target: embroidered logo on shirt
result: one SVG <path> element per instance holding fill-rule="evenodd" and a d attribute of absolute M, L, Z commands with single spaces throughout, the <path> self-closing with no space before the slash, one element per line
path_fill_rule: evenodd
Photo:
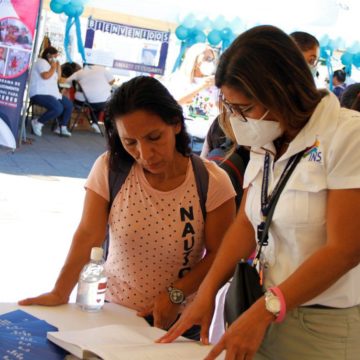
<path fill-rule="evenodd" d="M 303 156 L 303 158 L 308 158 L 308 161 L 317 162 L 319 162 L 319 164 L 322 160 L 322 153 L 323 152 L 319 151 L 320 143 L 321 142 L 317 139 L 313 145 L 307 149 Z"/>

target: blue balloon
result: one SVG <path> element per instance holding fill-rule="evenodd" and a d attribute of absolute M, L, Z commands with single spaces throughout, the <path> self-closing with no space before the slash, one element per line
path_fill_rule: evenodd
<path fill-rule="evenodd" d="M 232 37 L 233 33 L 231 29 L 232 28 L 226 27 L 224 28 L 220 31 L 220 35 L 222 40 L 228 40 Z"/>
<path fill-rule="evenodd" d="M 79 7 L 84 5 L 85 1 L 86 0 L 71 0 L 71 3 L 73 7 Z"/>
<path fill-rule="evenodd" d="M 201 30 L 207 30 L 211 28 L 212 23 L 210 19 L 208 18 L 210 17 L 205 17 L 201 22 L 201 29 L 199 28 Z"/>
<path fill-rule="evenodd" d="M 330 51 L 326 48 L 328 47 L 322 47 L 324 46 L 320 47 L 320 58 L 324 59 L 328 59 L 326 58 L 330 57 Z"/>
<path fill-rule="evenodd" d="M 190 14 L 186 16 L 182 24 L 184 26 L 188 28 L 192 28 L 196 26 L 197 25 L 197 21 L 194 15 L 192 14 Z"/>
<path fill-rule="evenodd" d="M 214 46 L 218 45 L 221 41 L 222 40 L 221 35 L 219 30 L 213 29 L 215 30 L 210 31 L 207 38 L 210 45 Z"/>
<path fill-rule="evenodd" d="M 189 28 L 188 31 L 189 32 L 188 37 L 194 39 L 195 39 L 195 38 L 199 31 L 196 27 L 191 27 L 193 28 Z"/>
<path fill-rule="evenodd" d="M 360 52 L 353 55 L 353 57 L 352 62 L 355 67 L 360 68 Z"/>
<path fill-rule="evenodd" d="M 191 38 L 187 38 L 185 41 L 186 47 L 190 47 L 196 43 L 195 37 L 189 37 Z"/>
<path fill-rule="evenodd" d="M 65 5 L 69 3 L 70 3 L 71 0 L 52 0 L 51 3 L 56 3 L 60 4 Z"/>
<path fill-rule="evenodd" d="M 175 33 L 178 39 L 183 41 L 184 40 L 188 38 L 189 34 L 188 28 L 187 28 L 182 25 L 181 25 L 176 28 Z"/>
<path fill-rule="evenodd" d="M 354 54 L 359 52 L 360 50 L 360 44 L 357 40 L 356 42 L 354 42 L 348 50 L 350 53 Z"/>
<path fill-rule="evenodd" d="M 206 42 L 207 37 L 206 36 L 204 32 L 200 31 L 198 31 L 195 37 L 196 44 L 197 43 L 202 43 Z"/>
<path fill-rule="evenodd" d="M 219 15 L 215 20 L 214 23 L 214 29 L 219 30 L 220 30 L 227 26 L 227 22 L 224 16 L 223 15 Z"/>
<path fill-rule="evenodd" d="M 57 14 L 61 14 L 64 10 L 64 4 L 63 4 L 58 1 L 51 1 L 50 3 L 50 7 L 51 11 L 52 11 Z"/>
<path fill-rule="evenodd" d="M 340 58 L 343 65 L 348 66 L 352 64 L 353 60 L 353 54 L 349 53 L 350 52 L 346 52 L 340 57 L 342 58 Z"/>
<path fill-rule="evenodd" d="M 328 35 L 324 35 L 320 40 L 319 43 L 320 41 L 320 46 L 322 47 L 326 47 L 328 45 L 329 41 L 329 37 Z"/>
<path fill-rule="evenodd" d="M 84 9 L 84 8 L 82 5 L 78 6 L 72 6 L 72 3 L 70 3 L 64 6 L 64 11 L 67 16 L 72 17 L 80 16 L 82 13 Z"/>
<path fill-rule="evenodd" d="M 344 49 L 345 47 L 345 42 L 341 37 L 337 37 L 339 38 L 336 38 L 335 43 L 336 49 Z"/>
<path fill-rule="evenodd" d="M 197 22 L 195 28 L 200 31 L 201 31 L 205 29 L 205 21 L 203 20 L 201 20 Z"/>
<path fill-rule="evenodd" d="M 197 30 L 206 30 L 210 28 L 211 26 L 211 21 L 207 16 L 205 17 L 200 21 L 195 25 L 197 26 L 195 26 Z"/>
<path fill-rule="evenodd" d="M 332 52 L 337 48 L 336 43 L 334 40 L 330 39 L 328 43 L 327 48 Z"/>

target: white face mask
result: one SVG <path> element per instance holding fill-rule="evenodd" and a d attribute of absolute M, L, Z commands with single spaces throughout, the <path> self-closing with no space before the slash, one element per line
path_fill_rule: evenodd
<path fill-rule="evenodd" d="M 202 62 L 199 67 L 200 72 L 205 76 L 210 76 L 214 74 L 215 72 L 216 67 L 214 63 L 214 62 L 210 61 L 212 62 L 204 61 L 206 62 Z"/>
<path fill-rule="evenodd" d="M 314 78 L 315 77 L 316 77 L 318 69 L 317 70 L 317 65 L 309 65 L 310 70 Z"/>
<path fill-rule="evenodd" d="M 268 111 L 259 119 L 247 118 L 247 122 L 240 120 L 240 116 L 230 116 L 230 121 L 236 140 L 239 145 L 261 147 L 281 136 L 283 132 L 281 128 L 279 123 L 275 121 L 263 120 L 269 111 Z"/>

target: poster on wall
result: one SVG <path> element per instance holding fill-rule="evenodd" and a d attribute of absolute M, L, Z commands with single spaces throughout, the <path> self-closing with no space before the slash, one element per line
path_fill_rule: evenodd
<path fill-rule="evenodd" d="M 87 62 L 89 63 L 126 70 L 157 75 L 164 75 L 165 67 L 169 43 L 170 32 L 138 27 L 89 18 L 86 34 L 85 43 L 85 49 Z"/>
<path fill-rule="evenodd" d="M 21 111 L 23 104 L 23 97 L 26 83 L 28 76 L 28 69 L 33 47 L 34 35 L 40 4 L 40 0 L 0 0 L 0 145 L 12 148 L 16 148 L 16 140 L 18 137 L 19 127 L 21 119 Z"/>

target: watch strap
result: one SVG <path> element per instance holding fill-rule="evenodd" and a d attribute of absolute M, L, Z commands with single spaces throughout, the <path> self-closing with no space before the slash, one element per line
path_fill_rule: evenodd
<path fill-rule="evenodd" d="M 280 311 L 275 320 L 276 323 L 280 323 L 284 320 L 286 313 L 286 304 L 285 299 L 281 290 L 277 287 L 272 287 L 268 290 L 270 291 L 276 296 L 277 296 L 280 302 Z"/>

